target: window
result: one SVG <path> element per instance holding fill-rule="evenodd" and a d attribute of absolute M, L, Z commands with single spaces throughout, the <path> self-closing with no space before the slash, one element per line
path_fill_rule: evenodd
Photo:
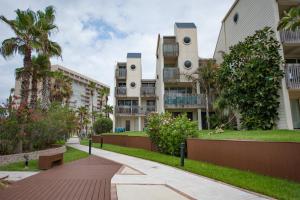
<path fill-rule="evenodd" d="M 190 44 L 191 40 L 191 38 L 187 36 L 186 37 L 185 36 L 183 40 L 184 44 Z"/>
<path fill-rule="evenodd" d="M 239 14 L 237 13 L 236 12 L 233 18 L 234 23 L 237 24 L 239 18 Z"/>
<path fill-rule="evenodd" d="M 118 87 L 126 87 L 126 83 L 122 82 L 120 83 L 118 83 Z"/>
<path fill-rule="evenodd" d="M 130 67 L 133 71 L 134 69 L 135 71 L 136 67 L 135 65 L 131 65 Z"/>
<path fill-rule="evenodd" d="M 136 85 L 136 83 L 135 82 L 131 82 L 130 85 L 133 89 Z"/>
<path fill-rule="evenodd" d="M 190 69 L 192 65 L 191 61 L 188 60 L 184 62 L 184 64 L 185 68 Z"/>

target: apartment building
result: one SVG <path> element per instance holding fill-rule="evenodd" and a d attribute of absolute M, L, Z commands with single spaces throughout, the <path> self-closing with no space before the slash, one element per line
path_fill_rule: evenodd
<path fill-rule="evenodd" d="M 151 112 L 156 112 L 156 100 L 155 87 L 156 83 L 155 79 L 142 79 L 142 72 L 141 53 L 127 53 L 127 62 L 118 62 L 115 69 L 115 85 L 114 112 L 113 129 L 119 128 L 123 128 L 127 131 L 133 130 L 140 131 L 144 129 L 146 121 L 146 116 Z"/>
<path fill-rule="evenodd" d="M 185 112 L 190 120 L 198 121 L 199 130 L 205 125 L 205 95 L 200 92 L 201 88 L 199 84 L 195 84 L 186 78 L 186 74 L 192 74 L 197 70 L 200 65 L 205 63 L 206 59 L 200 59 L 198 55 L 197 29 L 194 23 L 175 23 L 174 30 L 174 35 L 170 36 L 158 36 L 156 54 L 156 70 L 155 79 L 147 80 L 142 78 L 141 53 L 127 53 L 127 62 L 117 62 L 115 74 L 114 129 L 123 128 L 127 131 L 131 131 L 135 130 L 140 131 L 147 125 L 146 117 L 148 113 L 153 112 L 163 113 L 164 112 L 169 112 L 176 116 Z"/>
<path fill-rule="evenodd" d="M 96 91 L 94 91 L 93 101 L 92 98 L 90 89 L 88 86 L 90 82 L 92 82 L 96 83 L 96 88 L 99 89 L 103 87 L 108 88 L 109 88 L 109 86 L 105 84 L 93 79 L 83 75 L 65 67 L 58 65 L 52 65 L 51 68 L 52 71 L 60 71 L 65 75 L 69 77 L 72 81 L 72 87 L 73 93 L 69 101 L 70 108 L 71 107 L 75 109 L 79 107 L 84 106 L 88 108 L 91 113 L 92 109 L 92 105 L 95 112 L 96 111 L 100 111 L 102 106 L 103 107 L 106 103 L 106 98 L 105 96 L 101 97 L 101 95 Z M 16 80 L 15 85 L 15 96 L 20 96 L 21 87 L 20 82 L 19 80 Z M 41 91 L 42 85 L 40 82 L 38 85 L 38 99 L 41 99 L 42 97 Z M 20 100 L 16 100 L 17 106 L 20 102 Z"/>
<path fill-rule="evenodd" d="M 300 94 L 300 31 L 277 31 L 277 25 L 285 10 L 289 10 L 291 7 L 300 5 L 300 0 L 236 0 L 224 18 L 222 24 L 213 58 L 220 64 L 223 60 L 222 55 L 229 52 L 229 47 L 236 44 L 241 41 L 246 37 L 254 34 L 256 30 L 259 30 L 267 26 L 272 28 L 276 35 L 277 39 L 281 44 L 281 48 L 280 52 L 285 60 L 285 64 L 281 66 L 285 72 L 285 76 L 282 80 L 282 86 L 279 92 L 280 96 L 279 100 L 280 102 L 279 111 L 279 120 L 277 124 L 279 129 L 291 129 L 300 128 L 300 108 L 299 104 Z"/>

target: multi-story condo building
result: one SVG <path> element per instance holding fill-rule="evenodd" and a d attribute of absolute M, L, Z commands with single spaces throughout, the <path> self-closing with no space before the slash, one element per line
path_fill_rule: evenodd
<path fill-rule="evenodd" d="M 149 112 L 170 112 L 175 116 L 182 113 L 186 113 L 191 120 L 198 121 L 199 129 L 205 124 L 204 118 L 205 114 L 205 95 L 201 94 L 199 84 L 195 84 L 186 78 L 186 74 L 193 74 L 201 64 L 205 63 L 205 59 L 199 59 L 198 54 L 197 31 L 196 27 L 194 23 L 175 23 L 174 36 L 158 36 L 156 55 L 156 78 L 149 80 L 142 79 L 141 53 L 127 53 L 127 62 L 121 62 L 117 63 L 115 73 L 114 130 L 118 128 L 125 128 L 125 130 L 143 130 L 147 122 L 146 117 Z"/>
<path fill-rule="evenodd" d="M 132 130 L 136 130 L 141 131 L 145 127 L 146 119 L 146 115 L 151 112 L 155 112 L 156 108 L 155 79 L 142 79 L 142 74 L 141 53 L 127 53 L 127 62 L 118 62 L 116 66 L 115 73 L 115 84 L 114 113 L 114 117 L 113 124 L 114 130 L 117 128 L 125 128 L 126 131 Z"/>
<path fill-rule="evenodd" d="M 214 59 L 220 64 L 223 60 L 222 55 L 229 52 L 229 47 L 236 44 L 241 41 L 246 37 L 254 34 L 256 30 L 259 30 L 267 26 L 272 28 L 275 33 L 277 39 L 281 44 L 281 48 L 280 53 L 286 61 L 282 68 L 285 72 L 285 77 L 282 81 L 282 86 L 279 92 L 280 96 L 279 100 L 280 102 L 279 111 L 279 120 L 277 124 L 279 129 L 287 129 L 300 128 L 300 108 L 299 104 L 300 94 L 300 31 L 278 31 L 277 29 L 278 23 L 283 14 L 284 11 L 289 9 L 293 6 L 299 6 L 300 0 L 236 0 L 226 15 L 222 22 L 222 25 L 214 54 Z"/>
<path fill-rule="evenodd" d="M 105 96 L 101 96 L 97 90 L 104 87 L 109 89 L 109 86 L 98 81 L 78 73 L 74 71 L 59 65 L 52 65 L 51 68 L 52 71 L 61 71 L 61 72 L 72 80 L 72 90 L 73 92 L 71 97 L 69 101 L 69 105 L 73 108 L 75 109 L 79 107 L 84 106 L 88 108 L 89 108 L 90 113 L 92 110 L 92 105 L 94 111 L 100 111 L 103 106 L 107 104 Z M 15 96 L 20 96 L 21 85 L 19 80 L 16 80 L 15 85 Z M 92 99 L 90 88 L 88 86 L 90 82 L 92 82 L 96 83 L 96 90 L 94 91 L 93 100 Z M 40 82 L 38 85 L 38 98 L 41 99 L 42 97 L 41 90 L 42 86 Z M 17 105 L 20 103 L 19 100 L 15 100 L 15 101 Z"/>

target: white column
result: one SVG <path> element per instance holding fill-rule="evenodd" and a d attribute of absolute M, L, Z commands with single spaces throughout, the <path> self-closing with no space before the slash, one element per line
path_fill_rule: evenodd
<path fill-rule="evenodd" d="M 198 113 L 197 111 L 198 115 L 198 129 L 201 130 L 202 130 L 202 122 L 201 109 L 198 109 Z"/>
<path fill-rule="evenodd" d="M 138 119 L 138 131 L 142 131 L 141 118 L 141 116 L 139 116 Z"/>

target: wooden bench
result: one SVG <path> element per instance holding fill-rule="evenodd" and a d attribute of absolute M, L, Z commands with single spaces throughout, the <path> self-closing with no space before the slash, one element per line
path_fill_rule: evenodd
<path fill-rule="evenodd" d="M 39 158 L 39 169 L 49 169 L 56 165 L 60 165 L 63 164 L 63 153 L 54 153 L 56 154 L 52 154 L 40 155 Z"/>

